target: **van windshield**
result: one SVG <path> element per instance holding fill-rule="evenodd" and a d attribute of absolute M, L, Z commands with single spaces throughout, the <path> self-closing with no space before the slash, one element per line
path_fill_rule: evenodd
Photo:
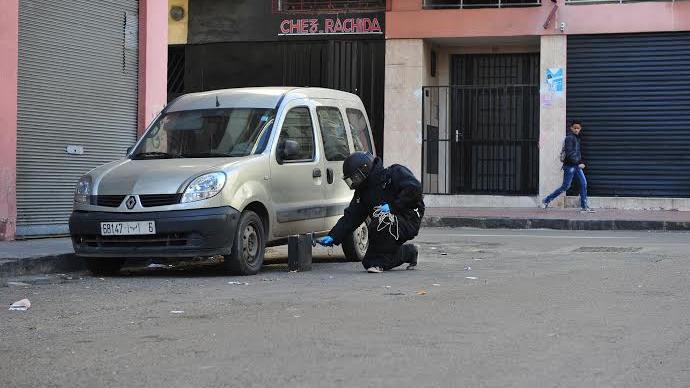
<path fill-rule="evenodd" d="M 197 158 L 226 157 L 240 157 L 262 152 L 266 145 L 275 114 L 275 109 L 253 108 L 227 108 L 218 109 L 172 112 L 162 115 L 146 134 L 138 146 L 131 154 L 131 159 Z"/>

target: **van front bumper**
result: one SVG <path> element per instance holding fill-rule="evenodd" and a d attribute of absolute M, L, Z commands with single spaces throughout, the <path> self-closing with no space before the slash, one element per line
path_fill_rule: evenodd
<path fill-rule="evenodd" d="M 240 215 L 239 211 L 231 207 L 216 208 L 137 213 L 122 213 L 79 211 L 74 211 L 69 219 L 70 232 L 75 252 L 78 256 L 120 258 L 202 257 L 231 254 L 234 238 Z M 130 222 L 132 221 L 155 221 L 156 234 L 150 235 L 101 236 L 101 222 Z"/>

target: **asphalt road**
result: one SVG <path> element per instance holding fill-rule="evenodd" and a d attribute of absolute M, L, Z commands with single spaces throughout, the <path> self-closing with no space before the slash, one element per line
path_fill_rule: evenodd
<path fill-rule="evenodd" d="M 121 277 L 100 279 L 81 275 L 20 279 L 29 285 L 0 285 L 0 302 L 7 304 L 29 297 L 33 307 L 26 312 L 0 310 L 0 387 L 686 387 L 690 386 L 690 340 L 689 233 L 586 232 L 425 229 L 417 242 L 421 245 L 420 269 L 413 271 L 398 270 L 380 274 L 366 274 L 360 264 L 342 262 L 339 256 L 329 256 L 322 250 L 312 272 L 288 273 L 284 264 L 267 265 L 259 276 L 241 278 L 220 276 L 210 267 L 134 270 Z M 284 248 L 272 251 L 273 263 L 285 257 Z"/>

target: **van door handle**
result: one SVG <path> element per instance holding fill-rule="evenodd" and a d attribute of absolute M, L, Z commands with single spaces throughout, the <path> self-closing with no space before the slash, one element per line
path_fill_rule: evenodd
<path fill-rule="evenodd" d="M 315 168 L 313 171 L 313 178 L 318 178 L 322 176 L 321 170 L 319 168 Z"/>
<path fill-rule="evenodd" d="M 329 168 L 327 168 L 327 182 L 328 184 L 332 184 L 334 180 L 334 173 L 333 169 Z"/>

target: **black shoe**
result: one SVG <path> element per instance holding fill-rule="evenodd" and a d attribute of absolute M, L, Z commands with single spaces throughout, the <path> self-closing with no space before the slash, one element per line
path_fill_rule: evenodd
<path fill-rule="evenodd" d="M 418 249 L 416 245 L 412 244 L 410 244 L 407 249 L 410 251 L 405 253 L 407 254 L 405 255 L 409 255 L 409 259 L 406 261 L 408 264 L 407 270 L 412 270 L 416 268 L 418 260 Z"/>

